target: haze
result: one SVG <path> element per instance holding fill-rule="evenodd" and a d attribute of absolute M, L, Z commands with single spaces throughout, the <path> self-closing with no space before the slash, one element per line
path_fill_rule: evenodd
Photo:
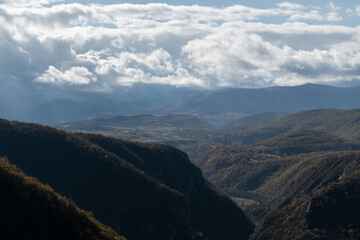
<path fill-rule="evenodd" d="M 136 1 L 132 4 L 121 1 L 12 1 L 2 0 L 0 4 L 0 107 L 1 117 L 18 119 L 38 105 L 48 101 L 60 99 L 71 99 L 81 102 L 117 102 L 139 101 L 157 96 L 166 103 L 196 90 L 214 90 L 232 87 L 249 88 L 258 88 L 274 86 L 294 86 L 310 83 L 339 86 L 355 86 L 359 84 L 360 62 L 360 40 L 359 29 L 360 5 L 355 1 L 294 1 L 290 2 L 272 1 L 225 1 L 220 4 L 214 1 L 163 1 L 156 3 L 145 1 Z"/>

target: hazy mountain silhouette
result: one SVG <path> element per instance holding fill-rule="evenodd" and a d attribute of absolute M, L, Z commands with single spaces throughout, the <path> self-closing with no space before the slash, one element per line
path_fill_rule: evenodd
<path fill-rule="evenodd" d="M 88 94 L 82 93 L 81 97 L 74 97 L 73 102 L 66 100 L 58 100 L 45 103 L 29 111 L 21 120 L 53 125 L 70 121 L 83 120 L 97 112 L 112 112 L 119 115 L 138 114 L 194 114 L 217 127 L 222 127 L 246 116 L 267 112 L 275 112 L 294 113 L 302 110 L 322 108 L 355 108 L 360 106 L 360 87 L 346 88 L 334 87 L 322 85 L 307 84 L 302 86 L 288 87 L 274 87 L 254 89 L 235 88 L 212 91 L 203 91 L 191 89 L 154 86 L 136 86 L 127 90 L 118 90 L 112 93 L 94 94 Z"/>
<path fill-rule="evenodd" d="M 209 91 L 192 94 L 186 98 L 181 102 L 167 111 L 190 113 L 199 114 L 211 112 L 221 113 L 230 112 L 239 112 L 251 114 L 266 112 L 297 112 L 306 109 L 329 108 L 354 108 L 360 106 L 360 87 L 346 88 L 334 87 L 322 85 L 310 84 L 291 87 L 274 87 L 255 89 L 248 89 L 236 88 L 213 91 Z"/>
<path fill-rule="evenodd" d="M 230 125 L 234 125 L 241 124 L 249 125 L 268 122 L 274 120 L 278 119 L 287 115 L 289 115 L 289 113 L 279 112 L 262 112 L 264 113 L 260 113 L 244 117 L 238 120 L 231 123 Z"/>
<path fill-rule="evenodd" d="M 33 109 L 24 115 L 22 119 L 25 121 L 30 122 L 39 123 L 47 125 L 52 125 L 72 121 L 80 120 L 85 119 L 91 115 L 97 112 L 101 111 L 101 109 L 92 105 L 84 103 L 79 103 L 69 99 L 64 100 L 58 100 L 47 102 Z"/>

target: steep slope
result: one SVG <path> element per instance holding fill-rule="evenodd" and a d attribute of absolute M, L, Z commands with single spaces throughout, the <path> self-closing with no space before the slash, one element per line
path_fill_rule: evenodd
<path fill-rule="evenodd" d="M 298 131 L 284 134 L 246 148 L 217 148 L 198 160 L 197 164 L 203 169 L 204 175 L 230 195 L 245 198 L 249 198 L 259 202 L 257 206 L 252 205 L 246 208 L 247 213 L 254 221 L 258 223 L 255 231 L 251 238 L 257 240 L 276 239 L 357 239 L 360 235 L 360 224 L 358 217 L 360 210 L 359 206 L 360 170 L 360 144 L 322 132 L 310 131 Z"/>
<path fill-rule="evenodd" d="M 356 127 L 360 124 L 360 109 L 340 110 L 342 109 L 319 109 L 315 110 L 309 110 L 286 116 L 282 118 L 269 122 L 248 127 L 244 129 L 244 125 L 235 125 L 226 129 L 216 137 L 217 141 L 227 144 L 231 144 L 234 146 L 240 146 L 253 144 L 276 136 L 287 132 L 301 130 L 316 130 L 331 133 L 343 138 L 347 138 L 356 140 L 360 140 L 360 128 Z"/>
<path fill-rule="evenodd" d="M 318 190 L 307 194 L 280 208 L 272 211 L 266 216 L 250 239 L 256 240 L 265 239 L 320 239 L 326 240 L 351 239 L 360 239 L 360 223 L 359 219 L 360 209 L 360 159 L 358 155 L 351 164 L 351 168 L 347 169 L 339 179 L 326 185 Z"/>
<path fill-rule="evenodd" d="M 56 191 L 61 192 L 75 200 L 80 207 L 93 211 L 96 218 L 111 226 L 119 233 L 130 239 L 192 239 L 198 232 L 202 232 L 208 239 L 247 239 L 253 230 L 253 226 L 240 209 L 227 197 L 204 180 L 201 175 L 201 171 L 192 165 L 184 153 L 170 146 L 158 145 L 147 145 L 117 140 L 96 135 L 73 134 L 38 125 L 10 122 L 2 120 L 0 124 L 0 155 L 7 155 L 11 161 L 28 173 L 51 185 Z M 229 224 L 222 228 L 216 228 L 222 221 Z"/>
<path fill-rule="evenodd" d="M 297 155 L 305 153 L 310 153 L 310 160 L 319 151 L 319 156 L 325 151 L 335 151 L 360 150 L 360 144 L 352 141 L 342 139 L 332 135 L 323 132 L 311 131 L 297 131 L 284 134 L 245 148 L 218 147 L 212 150 L 195 161 L 195 164 L 201 168 L 205 177 L 206 177 L 217 186 L 232 196 L 253 198 L 259 200 L 263 200 L 268 199 L 272 195 L 257 191 L 277 173 L 282 174 L 295 165 L 302 161 L 305 161 L 305 156 L 297 157 Z M 266 186 L 270 187 L 270 183 Z M 275 185 L 274 189 L 277 189 Z"/>
<path fill-rule="evenodd" d="M 82 135 L 89 141 L 124 159 L 160 182 L 182 193 L 190 203 L 191 218 L 198 232 L 203 232 L 209 239 L 231 239 L 235 236 L 242 238 L 251 233 L 252 225 L 239 208 L 235 207 L 233 202 L 225 195 L 207 181 L 203 179 L 201 171 L 190 162 L 185 154 L 174 148 L 170 148 L 164 145 L 155 146 L 150 149 L 144 147 L 152 145 L 121 141 L 111 138 L 106 138 L 99 135 Z"/>
<path fill-rule="evenodd" d="M 26 176 L 18 169 L 14 165 L 10 165 L 6 159 L 0 157 L 0 213 L 0 233 L 1 239 L 7 240 L 14 239 L 33 239 L 46 240 L 50 239 L 59 240 L 65 239 L 114 240 L 126 240 L 119 236 L 111 229 L 103 225 L 97 221 L 88 213 L 80 209 L 71 201 L 54 192 L 51 188 L 40 183 L 34 178 Z"/>
<path fill-rule="evenodd" d="M 64 193 L 67 197 L 71 197 L 81 208 L 92 211 L 97 219 L 110 226 L 119 233 L 130 239 L 188 239 L 192 237 L 192 228 L 189 222 L 190 214 L 188 204 L 182 194 L 163 185 L 120 158 L 77 136 L 53 129 L 32 124 L 25 124 L 17 122 L 8 122 L 3 120 L 0 124 L 0 155 L 8 156 L 11 161 L 30 175 L 36 177 L 41 181 L 50 185 L 58 192 Z"/>

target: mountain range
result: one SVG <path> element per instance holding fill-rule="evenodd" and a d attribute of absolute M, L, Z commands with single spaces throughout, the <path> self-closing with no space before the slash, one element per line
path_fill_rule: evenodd
<path fill-rule="evenodd" d="M 94 239 L 140 239 L 209 239 L 360 239 L 359 205 L 360 163 L 360 115 L 358 93 L 360 88 L 339 88 L 309 84 L 296 87 L 277 87 L 262 89 L 228 89 L 177 95 L 170 104 L 162 102 L 166 97 L 147 102 L 140 100 L 104 107 L 86 101 L 81 103 L 71 100 L 50 102 L 33 110 L 33 122 L 47 121 L 47 125 L 54 125 L 67 131 L 40 125 L 14 121 L 0 120 L 0 155 L 9 158 L 0 160 L 0 169 L 3 173 L 6 188 L 1 201 L 10 206 L 9 200 L 11 195 L 25 207 L 17 210 L 13 208 L 4 209 L 9 216 L 14 210 L 14 217 L 7 228 L 23 228 L 25 235 L 32 236 L 28 227 L 23 227 L 24 222 L 33 221 L 35 232 L 39 233 L 38 227 L 44 228 L 50 235 L 57 231 L 42 219 L 53 219 L 64 227 L 71 222 L 76 225 L 64 234 L 76 234 Z M 35 203 L 40 215 L 33 216 L 31 208 Z M 43 210 L 57 206 L 55 215 Z M 118 115 L 120 107 L 125 114 L 131 108 L 131 115 Z M 67 215 L 64 206 L 71 206 L 71 215 Z M 26 217 L 23 222 L 17 220 L 22 214 Z M 85 234 L 84 225 L 91 226 Z M 184 150 L 190 154 L 191 162 Z M 174 145 L 181 150 L 163 143 Z M 144 113 L 136 115 L 137 111 Z"/>
<path fill-rule="evenodd" d="M 357 127 L 360 123 L 360 109 L 320 109 L 303 111 L 280 118 L 276 120 L 258 124 L 248 125 L 240 124 L 236 124 L 222 130 L 217 137 L 216 141 L 220 142 L 226 145 L 241 146 L 248 145 L 268 139 L 287 132 L 301 130 L 314 130 L 327 132 L 345 138 L 356 140 L 360 140 L 360 129 Z"/>
<path fill-rule="evenodd" d="M 78 206 L 88 211 L 92 211 L 95 217 L 103 223 L 112 227 L 115 231 L 129 239 L 192 239 L 198 237 L 210 239 L 247 239 L 255 227 L 237 205 L 227 196 L 202 177 L 201 171 L 191 163 L 185 153 L 167 145 L 146 144 L 124 141 L 98 135 L 79 133 L 69 133 L 52 128 L 39 125 L 0 120 L 0 155 L 8 157 L 9 161 L 30 175 L 49 185 L 55 190 L 74 200 Z"/>
<path fill-rule="evenodd" d="M 250 239 L 344 239 L 359 236 L 360 222 L 356 221 L 359 211 L 358 204 L 359 196 L 356 189 L 359 187 L 360 145 L 359 141 L 341 138 L 332 134 L 316 131 L 297 131 L 286 133 L 246 147 L 220 147 L 212 150 L 195 161 L 208 179 L 231 196 L 253 200 L 256 204 L 244 207 L 248 215 L 257 225 L 255 232 Z"/>
<path fill-rule="evenodd" d="M 226 126 L 239 119 L 247 116 L 266 112 L 287 113 L 293 113 L 305 110 L 323 108 L 337 108 L 346 109 L 355 108 L 360 105 L 360 87 L 344 88 L 321 85 L 309 84 L 292 87 L 274 87 L 254 89 L 235 88 L 210 91 L 204 91 L 189 89 L 159 89 L 155 91 L 156 87 L 151 87 L 153 94 L 151 97 L 140 93 L 144 91 L 140 89 L 132 89 L 131 94 L 123 92 L 106 95 L 86 96 L 73 101 L 57 99 L 56 101 L 46 102 L 28 111 L 18 118 L 20 120 L 52 125 L 61 124 L 65 122 L 80 120 L 84 120 L 91 115 L 101 112 L 110 112 L 116 115 L 143 114 L 161 115 L 172 114 L 188 114 L 195 115 L 217 128 Z"/>
<path fill-rule="evenodd" d="M 360 109 L 317 109 L 303 111 L 293 114 L 271 112 L 267 112 L 253 115 L 246 117 L 235 122 L 231 126 L 221 129 L 215 129 L 198 117 L 190 115 L 172 114 L 160 116 L 146 115 L 119 116 L 103 119 L 93 119 L 68 123 L 57 126 L 62 129 L 73 131 L 84 131 L 94 133 L 98 133 L 117 138 L 145 142 L 170 144 L 188 153 L 191 159 L 194 160 L 215 147 L 226 146 L 231 146 L 235 147 L 246 146 L 292 131 L 305 130 L 311 130 L 322 131 L 337 135 L 341 137 L 356 140 L 360 138 L 360 131 L 357 127 L 360 122 Z"/>

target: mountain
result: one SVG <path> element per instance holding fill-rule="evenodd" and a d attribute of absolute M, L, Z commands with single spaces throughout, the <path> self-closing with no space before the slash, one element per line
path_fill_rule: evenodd
<path fill-rule="evenodd" d="M 57 100 L 43 103 L 24 115 L 21 121 L 36 122 L 49 125 L 61 124 L 65 122 L 83 120 L 89 116 L 98 112 L 112 112 L 119 115 L 140 114 L 162 115 L 173 114 L 188 114 L 195 115 L 219 129 L 247 116 L 270 112 L 277 113 L 293 113 L 305 110 L 324 108 L 336 108 L 345 109 L 356 108 L 360 106 L 360 87 L 344 88 L 310 84 L 292 87 L 274 87 L 254 89 L 234 88 L 211 91 L 203 91 L 191 89 L 153 85 L 134 86 L 130 88 L 117 89 L 110 93 L 94 93 L 76 92 L 71 100 Z M 19 108 L 8 108 L 0 103 L 0 109 L 12 111 L 12 115 L 19 115 L 14 109 Z M 266 116 L 261 116 L 260 119 L 266 119 Z M 6 116 L 11 113 L 4 113 Z"/>
<path fill-rule="evenodd" d="M 327 132 L 341 137 L 355 140 L 360 139 L 360 129 L 356 127 L 360 124 L 360 109 L 351 109 L 347 110 L 337 109 L 318 109 L 314 110 L 308 110 L 293 114 L 288 115 L 268 122 L 261 122 L 273 117 L 277 117 L 283 113 L 263 113 L 250 116 L 243 119 L 241 123 L 219 130 L 212 128 L 198 117 L 190 115 L 172 114 L 162 116 L 144 115 L 122 116 L 106 119 L 93 119 L 63 124 L 58 127 L 62 129 L 74 131 L 83 131 L 95 133 L 99 133 L 117 138 L 145 142 L 170 144 L 188 153 L 191 159 L 194 160 L 198 158 L 215 147 L 224 146 L 231 146 L 235 147 L 246 146 L 292 131 L 305 130 L 311 130 Z"/>
<path fill-rule="evenodd" d="M 287 115 L 289 115 L 289 113 L 279 112 L 262 112 L 264 113 L 260 113 L 244 117 L 238 120 L 231 123 L 230 125 L 245 124 L 254 124 L 263 123 L 278 119 Z"/>
<path fill-rule="evenodd" d="M 273 198 L 273 193 L 266 193 L 272 189 L 282 189 L 274 183 L 270 184 L 272 178 L 277 174 L 291 173 L 290 169 L 304 161 L 308 158 L 313 159 L 303 154 L 309 154 L 314 157 L 322 154 L 323 152 L 360 150 L 360 143 L 354 142 L 337 137 L 324 132 L 312 131 L 296 131 L 281 135 L 248 147 L 237 148 L 227 147 L 219 147 L 212 150 L 202 156 L 194 162 L 203 172 L 204 176 L 221 189 L 232 196 L 250 198 L 263 201 Z M 295 169 L 294 172 L 299 172 L 299 169 Z M 260 189 L 265 188 L 265 192 Z"/>
<path fill-rule="evenodd" d="M 360 222 L 358 217 L 360 213 L 360 209 L 359 205 L 360 199 L 360 166 L 359 155 L 357 155 L 349 166 L 338 179 L 324 186 L 313 192 L 308 193 L 283 207 L 274 210 L 269 213 L 260 224 L 250 239 L 256 240 L 267 239 L 321 239 L 325 240 L 350 239 L 360 239 Z"/>
<path fill-rule="evenodd" d="M 229 198 L 210 183 L 203 179 L 201 171 L 192 164 L 188 159 L 185 161 L 176 160 L 176 155 L 173 148 L 169 151 L 161 150 L 168 147 L 163 145 L 153 151 L 149 151 L 141 148 L 148 145 L 138 143 L 126 142 L 110 138 L 106 138 L 99 135 L 84 135 L 89 141 L 115 154 L 121 158 L 126 159 L 140 170 L 145 172 L 162 183 L 182 193 L 190 203 L 191 215 L 191 219 L 197 229 L 211 239 L 233 239 L 234 235 L 238 236 L 241 240 L 245 233 L 250 233 L 251 225 L 246 221 L 244 216 Z M 136 156 L 129 158 L 128 153 L 124 153 L 124 149 L 130 149 Z"/>
<path fill-rule="evenodd" d="M 142 114 L 143 115 L 124 116 L 120 116 L 104 119 L 92 119 L 81 121 L 67 123 L 57 126 L 63 130 L 78 131 L 82 131 L 94 133 L 100 133 L 104 135 L 110 136 L 122 139 L 145 142 L 169 144 L 187 152 L 192 159 L 194 159 L 204 152 L 211 149 L 211 145 L 209 137 L 212 130 L 211 126 L 197 117 L 196 116 L 188 115 L 172 114 L 161 116 L 148 115 Z"/>
<path fill-rule="evenodd" d="M 63 239 L 120 240 L 126 240 L 119 236 L 110 228 L 103 225 L 94 219 L 91 214 L 79 209 L 72 201 L 62 196 L 55 192 L 47 185 L 43 185 L 34 178 L 26 175 L 13 165 L 10 165 L 6 159 L 0 157 L 0 209 L 1 213 L 0 218 L 0 231 L 1 239 L 7 240 L 14 239 L 37 239 L 41 240 L 54 239 Z"/>
<path fill-rule="evenodd" d="M 162 109 L 163 113 L 170 113 L 191 114 L 196 115 L 207 121 L 217 128 L 221 128 L 241 118 L 251 115 L 268 112 L 282 112 L 293 113 L 305 110 L 324 108 L 338 108 L 345 109 L 356 108 L 360 106 L 360 87 L 344 88 L 312 84 L 290 87 L 273 87 L 253 89 L 238 88 L 234 88 L 211 91 L 204 91 L 187 96 L 177 103 L 169 106 Z"/>
<path fill-rule="evenodd" d="M 66 122 L 80 120 L 85 119 L 92 114 L 101 111 L 101 108 L 93 106 L 93 105 L 85 103 L 79 103 L 69 99 L 63 100 L 56 100 L 44 103 L 34 108 L 25 114 L 22 118 L 23 121 L 45 124 L 46 125 L 51 125 L 60 124 Z"/>
<path fill-rule="evenodd" d="M 118 140 L 98 135 L 70 133 L 39 125 L 0 120 L 0 155 L 8 157 L 12 163 L 17 165 L 28 174 L 37 178 L 53 187 L 55 191 L 63 193 L 74 200 L 80 207 L 93 212 L 95 217 L 129 239 L 193 239 L 196 235 L 205 237 L 209 239 L 247 239 L 255 227 L 233 201 L 203 178 L 200 170 L 191 163 L 186 154 L 170 146 L 154 144 L 144 144 Z"/>
<path fill-rule="evenodd" d="M 202 121 L 197 117 L 189 115 L 172 114 L 160 116 L 149 115 L 141 114 L 143 115 L 121 116 L 117 116 L 110 118 L 91 119 L 83 121 L 73 122 L 67 123 L 59 126 L 67 130 L 100 130 L 112 128 L 123 127 L 130 127 L 134 128 L 145 127 L 151 128 L 160 127 L 166 127 L 183 128 L 183 127 L 203 129 L 210 129 L 210 126 L 206 123 Z"/>
<path fill-rule="evenodd" d="M 23 121 L 39 123 L 53 126 L 67 122 L 77 121 L 98 116 L 107 116 L 101 113 L 107 112 L 116 115 L 143 114 L 159 114 L 158 109 L 167 104 L 173 104 L 188 95 L 200 91 L 195 89 L 164 85 L 162 84 L 133 84 L 135 85 L 116 88 L 106 92 L 98 91 L 70 91 L 65 94 L 54 89 L 45 93 L 40 91 L 36 93 L 32 97 L 26 96 L 14 96 L 6 92 L 0 95 L 0 115 L 4 117 Z"/>
<path fill-rule="evenodd" d="M 297 112 L 305 109 L 328 108 L 354 108 L 360 106 L 360 87 L 346 88 L 333 87 L 329 86 L 312 84 L 290 87 L 274 87 L 254 89 L 249 89 L 235 88 L 213 91 L 207 91 L 193 94 L 187 97 L 181 102 L 171 108 L 171 112 L 199 114 L 210 112 L 224 113 L 229 112 L 239 112 L 251 114 L 266 112 Z"/>
<path fill-rule="evenodd" d="M 357 239 L 360 234 L 360 223 L 358 219 L 359 209 L 360 167 L 360 143 L 323 132 L 313 131 L 295 131 L 246 147 L 238 148 L 224 147 L 216 148 L 195 161 L 209 180 L 230 195 L 256 203 L 244 207 L 247 213 L 258 224 L 251 240 L 278 239 Z"/>
<path fill-rule="evenodd" d="M 241 146 L 248 145 L 274 137 L 278 135 L 292 131 L 303 130 L 311 130 L 322 131 L 334 134 L 340 137 L 356 140 L 360 140 L 360 129 L 357 127 L 360 123 L 360 109 L 351 109 L 347 110 L 339 109 L 318 109 L 314 110 L 309 110 L 289 115 L 273 121 L 244 127 L 243 124 L 234 125 L 221 131 L 216 138 L 217 141 L 226 145 Z"/>

